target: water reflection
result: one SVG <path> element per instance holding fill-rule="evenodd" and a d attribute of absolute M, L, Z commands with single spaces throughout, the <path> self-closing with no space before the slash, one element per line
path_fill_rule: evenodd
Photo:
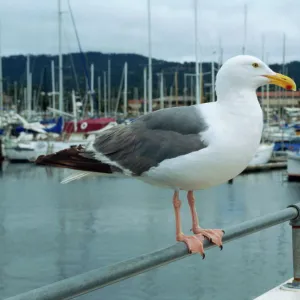
<path fill-rule="evenodd" d="M 62 179 L 71 174 L 71 170 L 37 167 L 31 164 L 3 164 L 0 182 L 1 196 L 0 209 L 0 297 L 4 298 L 71 276 L 99 267 L 104 266 L 173 244 L 175 231 L 172 203 L 172 192 L 147 185 L 141 182 L 128 179 L 90 178 L 64 185 L 58 184 Z M 288 224 L 283 224 L 225 245 L 224 250 L 213 249 L 208 252 L 204 261 L 197 255 L 78 298 L 83 299 L 210 299 L 250 299 L 292 276 L 291 267 L 291 231 Z M 206 227 L 226 227 L 269 212 L 278 210 L 298 201 L 300 192 L 300 184 L 285 182 L 282 171 L 258 174 L 250 174 L 236 178 L 233 185 L 224 185 L 196 193 L 198 211 L 201 224 Z M 188 232 L 191 222 L 186 197 L 182 192 L 181 197 L 183 201 L 182 215 L 184 232 Z"/>

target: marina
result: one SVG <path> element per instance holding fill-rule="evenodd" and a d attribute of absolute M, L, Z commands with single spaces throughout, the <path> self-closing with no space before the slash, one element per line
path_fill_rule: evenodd
<path fill-rule="evenodd" d="M 29 164 L 9 164 L 4 166 L 1 175 L 0 187 L 3 192 L 0 213 L 2 233 L 0 239 L 2 245 L 0 259 L 2 284 L 1 291 L 1 298 L 5 299 L 94 269 L 104 267 L 173 245 L 174 218 L 167 192 L 130 179 L 110 179 L 106 178 L 84 179 L 73 184 L 71 189 L 66 185 L 59 185 L 60 180 L 69 175 L 68 170 L 53 168 L 49 170 Z M 290 224 L 286 223 L 273 227 L 224 245 L 223 252 L 215 248 L 208 251 L 204 261 L 198 254 L 192 256 L 84 296 L 78 299 L 97 299 L 102 298 L 125 299 L 184 297 L 191 299 L 219 299 L 221 293 L 223 299 L 232 299 L 232 295 L 237 295 L 238 299 L 253 299 L 282 283 L 292 277 L 291 234 Z M 282 210 L 298 201 L 299 184 L 286 182 L 286 177 L 281 171 L 250 174 L 237 177 L 233 185 L 222 185 L 213 189 L 196 192 L 199 217 L 205 225 L 228 228 L 249 220 Z M 184 202 L 183 207 L 184 229 L 189 229 L 188 206 Z M 186 286 L 195 287 L 186 293 Z M 218 286 L 210 279 L 215 278 L 218 282 Z M 174 281 L 178 282 L 174 289 Z M 23 196 L 26 192 L 26 202 Z"/>
<path fill-rule="evenodd" d="M 26 0 L 16 5 L 12 14 L 12 6 L 3 3 L 0 21 L 0 300 L 110 299 L 117 300 L 182 300 L 295 300 L 300 298 L 300 70 L 297 36 L 291 29 L 296 18 L 291 11 L 288 15 L 282 3 L 217 1 L 213 5 L 196 0 L 186 2 L 167 0 L 118 0 L 103 4 L 93 0 L 87 5 L 75 0 L 56 0 L 54 4 Z M 265 7 L 269 14 L 262 15 Z M 282 18 L 274 22 L 279 13 Z"/>

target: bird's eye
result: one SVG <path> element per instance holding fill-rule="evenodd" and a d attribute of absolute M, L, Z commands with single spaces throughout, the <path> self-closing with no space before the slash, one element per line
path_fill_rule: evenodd
<path fill-rule="evenodd" d="M 251 65 L 255 68 L 258 68 L 259 67 L 258 63 L 254 63 Z"/>

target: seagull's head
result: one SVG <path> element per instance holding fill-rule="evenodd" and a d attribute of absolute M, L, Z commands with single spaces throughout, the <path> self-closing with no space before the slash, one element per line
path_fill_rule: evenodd
<path fill-rule="evenodd" d="M 249 88 L 255 90 L 259 87 L 268 84 L 274 84 L 288 90 L 296 91 L 296 85 L 293 79 L 289 77 L 275 72 L 268 67 L 264 62 L 257 58 L 252 56 L 246 55 L 241 55 L 230 58 L 222 65 L 217 75 L 216 88 L 218 93 L 218 88 L 222 89 L 225 88 L 230 89 L 235 88 Z"/>

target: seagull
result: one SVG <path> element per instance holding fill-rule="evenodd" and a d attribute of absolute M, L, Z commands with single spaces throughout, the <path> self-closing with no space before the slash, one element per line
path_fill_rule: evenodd
<path fill-rule="evenodd" d="M 296 84 L 291 78 L 273 71 L 262 61 L 256 57 L 245 55 L 240 55 L 228 59 L 217 72 L 215 89 L 218 101 L 190 106 L 167 108 L 152 112 L 142 116 L 129 125 L 118 125 L 104 131 L 90 144 L 84 147 L 80 145 L 65 149 L 53 154 L 37 157 L 36 164 L 80 170 L 82 173 L 73 177 L 78 179 L 90 174 L 94 174 L 131 177 L 162 188 L 172 189 L 173 193 L 173 205 L 175 214 L 176 232 L 176 241 L 185 243 L 190 253 L 198 253 L 205 257 L 203 242 L 206 239 L 223 249 L 222 240 L 225 231 L 218 229 L 205 229 L 200 227 L 195 206 L 194 190 L 206 189 L 224 183 L 241 173 L 252 159 L 260 143 L 263 126 L 263 114 L 256 95 L 256 89 L 267 84 L 274 84 L 288 90 L 296 91 Z M 181 202 L 179 195 L 180 190 L 186 191 L 191 214 L 193 235 L 184 235 L 181 226 L 180 212 Z"/>

